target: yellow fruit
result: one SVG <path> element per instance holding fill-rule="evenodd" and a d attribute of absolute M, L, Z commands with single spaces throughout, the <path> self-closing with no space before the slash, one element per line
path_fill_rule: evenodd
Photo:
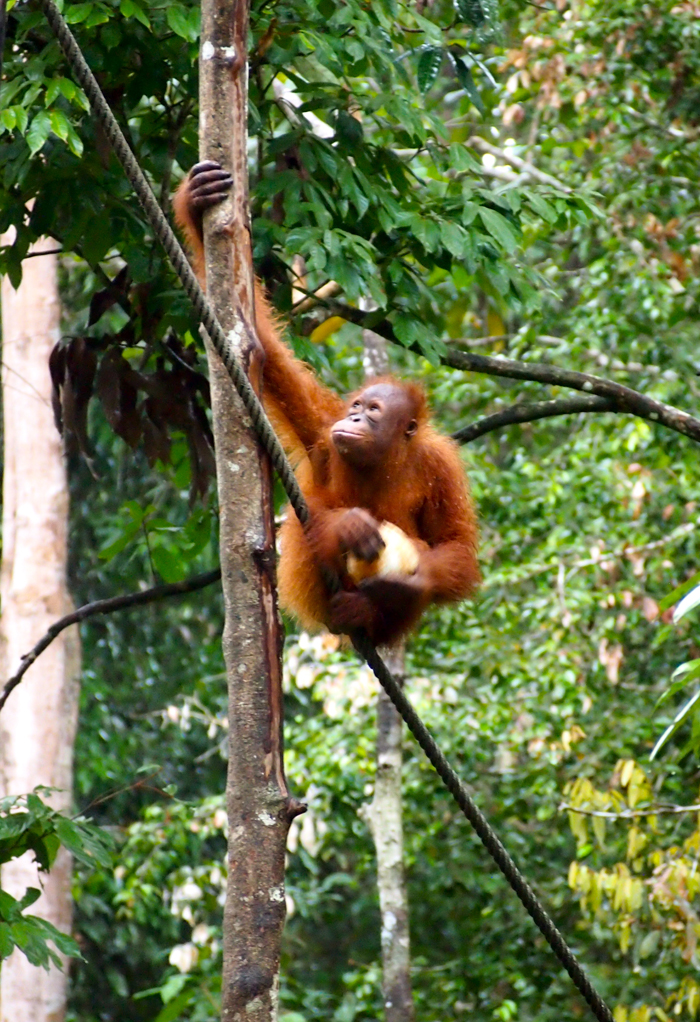
<path fill-rule="evenodd" d="M 374 560 L 369 562 L 358 558 L 352 554 L 348 554 L 346 567 L 348 575 L 356 583 L 373 576 L 394 574 L 403 575 L 413 575 L 417 569 L 419 562 L 419 552 L 413 541 L 397 526 L 388 522 L 383 522 L 379 527 L 380 534 L 385 543 L 385 547 Z"/>

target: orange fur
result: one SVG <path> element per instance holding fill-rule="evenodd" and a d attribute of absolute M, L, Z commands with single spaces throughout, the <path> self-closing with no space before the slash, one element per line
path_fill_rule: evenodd
<path fill-rule="evenodd" d="M 299 361 L 281 339 L 279 323 L 256 280 L 255 309 L 257 332 L 266 355 L 263 370 L 263 398 L 267 413 L 296 467 L 298 479 L 310 509 L 310 521 L 305 531 L 290 509 L 280 532 L 279 594 L 282 607 L 293 612 L 305 628 L 317 628 L 329 622 L 334 608 L 322 580 L 321 567 L 328 567 L 342 578 L 345 598 L 363 602 L 370 637 L 377 643 L 392 642 L 414 626 L 428 603 L 454 601 L 473 593 L 481 580 L 477 560 L 478 524 L 458 450 L 454 441 L 437 433 L 430 423 L 424 391 L 416 384 L 387 377 L 366 384 L 388 383 L 404 391 L 418 427 L 412 436 L 400 434 L 393 439 L 389 456 L 370 470 L 358 470 L 341 457 L 331 439 L 331 426 L 345 415 L 354 395 L 346 401 L 320 383 L 308 366 Z M 379 522 L 392 522 L 415 542 L 420 551 L 415 597 L 402 601 L 388 597 L 374 604 L 349 580 L 340 538 L 342 517 L 352 508 L 363 508 Z M 204 265 L 201 226 L 188 206 L 187 178 L 174 198 L 175 215 L 193 251 L 195 268 L 201 279 Z"/>

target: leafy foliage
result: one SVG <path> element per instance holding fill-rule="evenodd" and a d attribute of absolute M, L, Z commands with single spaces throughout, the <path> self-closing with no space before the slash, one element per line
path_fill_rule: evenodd
<path fill-rule="evenodd" d="M 253 25 L 250 128 L 258 149 L 252 161 L 255 261 L 279 308 L 292 314 L 295 346 L 335 385 L 350 389 L 363 374 L 358 332 L 341 314 L 371 295 L 402 345 L 392 351 L 398 370 L 425 380 L 444 429 L 542 393 L 534 384 L 457 375 L 435 367 L 446 344 L 459 341 L 516 357 L 606 373 L 683 408 L 696 404 L 698 293 L 697 168 L 698 18 L 692 3 L 579 0 L 538 5 L 502 2 L 500 27 L 490 4 L 327 4 L 256 6 Z M 673 667 L 699 659 L 693 614 L 673 626 L 665 594 L 697 585 L 698 456 L 689 443 L 628 416 L 582 416 L 516 427 L 482 438 L 465 454 L 483 523 L 484 592 L 475 607 L 436 610 L 409 648 L 409 692 L 615 1009 L 619 1022 L 694 1016 L 698 1005 L 696 946 L 696 815 L 673 811 L 697 802 L 694 719 L 684 717 L 653 765 L 646 758 L 674 716 L 685 673 L 668 682 Z M 152 776 L 198 803 L 223 785 L 225 738 L 218 596 L 204 594 L 196 603 L 87 627 L 84 726 L 78 749 L 78 791 L 88 799 L 113 786 L 121 792 L 98 812 L 124 832 L 119 869 L 79 878 L 79 925 L 89 962 L 78 963 L 73 998 L 79 1021 L 216 1017 L 216 974 L 222 835 L 211 828 L 216 808 L 150 807 L 154 783 L 133 784 L 136 767 L 156 762 Z M 143 376 L 171 370 L 165 339 L 174 335 L 193 351 L 196 327 L 89 116 L 38 16 L 23 5 L 11 13 L 10 79 L 0 95 L 4 223 L 18 226 L 17 241 L 2 253 L 14 278 L 29 239 L 49 230 L 77 260 L 64 259 L 67 346 L 84 337 L 104 359 L 111 348 Z M 379 1015 L 379 925 L 371 844 L 358 810 L 370 796 L 374 774 L 371 679 L 334 645 L 297 635 L 287 644 L 287 738 L 289 779 L 312 809 L 291 836 L 282 1004 L 290 1019 L 371 1020 Z M 583 1008 L 411 743 L 407 745 L 405 820 L 415 989 L 419 1017 L 429 1020 L 577 1020 Z M 174 422 L 171 471 L 152 474 L 141 453 L 115 447 L 99 402 L 91 401 L 86 418 L 91 456 L 105 483 L 97 489 L 81 465 L 74 474 L 75 581 L 82 599 L 143 582 L 166 549 L 172 571 L 194 568 L 214 555 L 210 539 L 199 547 L 186 513 L 188 441 Z M 72 4 L 69 17 L 162 198 L 195 158 L 196 7 L 137 3 Z M 303 255 L 302 288 L 310 292 L 331 279 L 343 289 L 334 308 L 295 306 L 288 269 Z M 173 894 L 191 881 L 198 890 L 173 913 Z M 144 384 L 134 402 L 143 424 L 148 390 Z"/>
<path fill-rule="evenodd" d="M 31 851 L 41 871 L 49 872 L 62 845 L 80 861 L 91 866 L 109 867 L 111 863 L 111 843 L 103 832 L 83 820 L 71 820 L 48 807 L 36 792 L 25 796 L 6 797 L 0 800 L 0 865 Z M 21 899 L 16 899 L 6 891 L 0 890 L 0 961 L 10 955 L 15 948 L 21 950 L 32 964 L 48 969 L 51 962 L 60 969 L 63 963 L 50 943 L 67 957 L 82 958 L 79 947 L 73 937 L 63 933 L 47 920 L 24 912 L 41 897 L 41 890 L 29 887 Z"/>
<path fill-rule="evenodd" d="M 87 432 L 88 406 L 94 392 L 99 396 L 106 419 L 113 430 L 133 449 L 142 441 L 148 465 L 171 463 L 172 432 L 186 436 L 191 470 L 190 492 L 192 501 L 197 496 L 204 498 L 215 470 L 212 433 L 206 413 L 210 402 L 208 379 L 197 369 L 197 354 L 193 348 L 183 346 L 173 335 L 169 336 L 156 357 L 151 360 L 151 371 L 145 373 L 134 368 L 125 355 L 140 356 L 142 366 L 144 352 L 134 345 L 133 337 L 120 336 L 108 345 L 83 337 L 75 337 L 54 347 L 49 362 L 53 385 L 52 398 L 57 426 L 64 436 L 69 451 L 78 449 L 90 461 L 90 445 Z M 145 394 L 145 400 L 138 404 L 139 394 Z M 101 354 L 98 368 L 98 350 L 107 347 Z"/>

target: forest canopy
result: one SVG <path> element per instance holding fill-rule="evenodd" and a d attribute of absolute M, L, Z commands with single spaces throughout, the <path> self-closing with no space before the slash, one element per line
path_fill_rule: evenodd
<path fill-rule="evenodd" d="M 673 606 L 698 583 L 698 441 L 602 390 L 573 389 L 565 373 L 583 373 L 693 416 L 699 394 L 697 165 L 700 148 L 700 6 L 693 2 L 467 0 L 401 3 L 280 0 L 251 6 L 248 161 L 254 262 L 295 350 L 334 388 L 347 393 L 363 380 L 363 329 L 385 338 L 392 371 L 425 385 L 438 427 L 447 434 L 474 429 L 461 450 L 479 512 L 483 585 L 475 601 L 432 609 L 406 647 L 406 691 L 580 957 L 619 1022 L 695 1018 L 700 1002 L 697 974 L 698 822 L 697 608 L 673 618 Z M 62 321 L 52 372 L 68 457 L 71 493 L 69 579 L 76 606 L 211 571 L 218 566 L 218 523 L 209 380 L 196 317 L 38 7 L 9 3 L 0 105 L 0 232 L 0 270 L 17 287 L 33 243 L 48 235 L 58 251 Z M 226 844 L 225 786 L 227 729 L 220 586 L 89 620 L 82 625 L 81 713 L 75 748 L 75 806 L 115 840 L 111 854 L 98 844 L 75 863 L 73 931 L 83 958 L 71 964 L 68 1018 L 74 1022 L 205 1022 L 219 1017 Z M 381 927 L 367 806 L 376 788 L 376 684 L 369 669 L 329 634 L 309 635 L 287 620 L 284 660 L 285 762 L 290 788 L 309 805 L 289 834 L 280 1001 L 283 1022 L 372 1020 L 382 1016 Z M 578 1020 L 586 1009 L 416 746 L 403 741 L 403 820 L 415 1015 L 422 1020 Z M 62 10 L 163 209 L 198 156 L 199 5 L 179 1 L 87 0 Z M 541 416 L 534 405 L 577 400 Z"/>

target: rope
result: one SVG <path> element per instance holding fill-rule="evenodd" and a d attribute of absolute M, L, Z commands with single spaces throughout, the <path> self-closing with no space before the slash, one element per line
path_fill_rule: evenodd
<path fill-rule="evenodd" d="M 100 122 L 145 212 L 157 238 L 161 243 L 248 412 L 254 429 L 280 478 L 293 508 L 302 524 L 308 521 L 309 511 L 291 466 L 253 389 L 194 274 L 184 253 L 137 162 L 71 32 L 52 0 L 38 0 L 78 81 L 88 97 L 94 114 Z M 545 938 L 599 1022 L 614 1022 L 611 1011 L 593 987 L 586 973 L 444 755 L 366 635 L 357 634 L 352 637 L 355 649 L 366 660 L 454 799 Z"/>
<path fill-rule="evenodd" d="M 482 843 L 545 938 L 599 1022 L 613 1022 L 613 1016 L 608 1006 L 595 989 L 585 971 L 491 826 L 473 799 L 397 682 L 367 639 L 354 637 L 353 644 L 359 654 L 365 658 L 418 743 L 465 816 L 476 832 Z"/>
<path fill-rule="evenodd" d="M 264 411 L 262 406 L 235 354 L 233 347 L 220 325 L 174 233 L 168 223 L 152 190 L 138 164 L 67 24 L 51 0 L 39 0 L 39 5 L 43 10 L 79 83 L 87 95 L 95 115 L 101 124 L 146 214 L 156 236 L 162 245 L 217 353 L 221 359 L 251 419 L 253 425 L 281 480 L 293 507 L 302 523 L 308 521 L 308 509 L 291 466 Z"/>

